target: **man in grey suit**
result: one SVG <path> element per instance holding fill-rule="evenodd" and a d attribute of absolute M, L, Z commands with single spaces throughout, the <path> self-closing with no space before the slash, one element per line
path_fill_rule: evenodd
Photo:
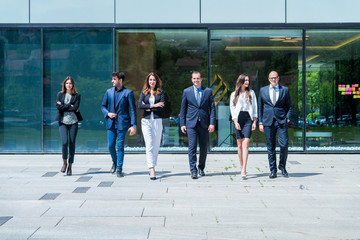
<path fill-rule="evenodd" d="M 186 88 L 183 92 L 180 114 L 180 122 L 181 130 L 185 135 L 187 132 L 189 143 L 189 148 L 188 153 L 191 176 L 192 179 L 197 179 L 198 175 L 205 176 L 204 170 L 206 159 L 209 140 L 209 134 L 215 130 L 215 126 L 216 116 L 214 99 L 210 88 L 203 87 L 201 84 L 202 81 L 201 74 L 196 71 L 192 73 L 192 78 L 193 86 Z M 200 154 L 198 167 L 196 167 L 197 159 L 196 155 L 197 143 L 197 138 L 199 137 Z"/>
<path fill-rule="evenodd" d="M 277 178 L 276 153 L 276 133 L 278 136 L 278 141 L 280 148 L 280 156 L 279 167 L 284 177 L 288 177 L 288 174 L 286 170 L 286 163 L 288 152 L 288 124 L 290 117 L 292 107 L 289 92 L 287 87 L 278 85 L 279 79 L 278 73 L 275 71 L 270 72 L 268 80 L 270 85 L 261 88 L 260 91 L 258 104 L 259 108 L 258 114 L 259 120 L 259 127 L 260 131 L 265 133 L 268 155 L 268 159 L 271 173 L 269 177 L 272 178 Z"/>

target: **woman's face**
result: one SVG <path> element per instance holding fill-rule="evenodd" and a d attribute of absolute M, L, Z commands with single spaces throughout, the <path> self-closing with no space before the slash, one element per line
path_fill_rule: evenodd
<path fill-rule="evenodd" d="M 66 90 L 72 90 L 73 86 L 73 85 L 70 79 L 65 82 L 65 86 Z"/>
<path fill-rule="evenodd" d="M 245 80 L 243 85 L 245 88 L 249 87 L 249 77 L 245 77 Z"/>
<path fill-rule="evenodd" d="M 149 80 L 149 85 L 151 89 L 154 89 L 156 85 L 156 78 L 154 76 L 150 76 L 148 82 Z"/>

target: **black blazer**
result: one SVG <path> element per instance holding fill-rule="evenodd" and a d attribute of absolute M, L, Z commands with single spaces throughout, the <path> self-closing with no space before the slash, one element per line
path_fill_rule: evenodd
<path fill-rule="evenodd" d="M 60 104 L 56 103 L 56 106 L 58 110 L 58 112 L 55 120 L 60 121 L 62 121 L 63 120 L 64 112 L 76 112 L 76 110 L 78 110 L 80 103 L 80 93 L 74 94 L 73 93 L 69 104 L 65 104 L 64 101 L 66 93 L 59 92 L 57 95 L 57 102 L 59 101 L 62 103 Z M 76 115 L 78 119 L 79 122 L 80 120 L 81 122 L 82 118 L 79 111 Z M 73 107 L 71 106 L 72 104 L 73 106 Z"/>
<path fill-rule="evenodd" d="M 151 108 L 150 107 L 149 99 L 151 94 L 149 92 L 145 97 L 145 95 L 142 90 L 140 97 L 138 101 L 138 108 L 144 110 L 143 117 L 143 118 L 148 119 L 150 119 L 151 112 L 155 113 L 154 114 L 154 119 L 161 118 L 162 118 L 162 114 L 163 108 L 159 107 Z M 160 90 L 160 94 L 158 95 L 154 95 L 155 99 L 155 104 L 159 102 L 163 102 L 165 105 L 165 100 L 164 91 L 162 90 Z M 151 111 L 146 111 L 146 110 L 150 110 Z"/>

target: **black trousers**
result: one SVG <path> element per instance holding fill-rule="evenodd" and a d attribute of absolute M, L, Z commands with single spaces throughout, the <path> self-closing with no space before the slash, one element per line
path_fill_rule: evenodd
<path fill-rule="evenodd" d="M 197 122 L 195 128 L 187 128 L 187 131 L 189 143 L 189 150 L 188 154 L 189 160 L 190 172 L 197 172 L 199 167 L 199 169 L 204 170 L 205 166 L 208 147 L 209 139 L 209 132 L 207 128 L 202 128 L 200 122 Z M 197 141 L 199 137 L 199 142 L 200 154 L 199 158 L 198 169 L 196 166 L 197 160 L 196 154 L 197 150 Z"/>
<path fill-rule="evenodd" d="M 69 163 L 73 163 L 74 162 L 75 148 L 75 143 L 78 130 L 78 123 L 77 123 L 70 125 L 64 124 L 60 122 L 59 123 L 59 130 L 62 142 L 62 158 L 64 159 L 68 159 Z"/>

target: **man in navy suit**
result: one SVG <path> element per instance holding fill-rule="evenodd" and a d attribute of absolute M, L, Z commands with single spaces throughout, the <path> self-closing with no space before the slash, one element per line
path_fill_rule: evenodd
<path fill-rule="evenodd" d="M 258 104 L 259 108 L 258 114 L 259 126 L 260 131 L 265 133 L 268 155 L 268 159 L 271 173 L 269 177 L 272 178 L 277 178 L 276 151 L 276 133 L 278 136 L 278 141 L 280 148 L 280 156 L 279 167 L 284 177 L 288 177 L 288 174 L 286 170 L 286 163 L 288 152 L 288 124 L 291 112 L 291 102 L 289 92 L 287 87 L 278 85 L 279 79 L 278 73 L 275 71 L 270 72 L 268 80 L 270 85 L 261 88 L 260 91 Z"/>
<path fill-rule="evenodd" d="M 112 75 L 112 81 L 113 87 L 107 90 L 103 99 L 101 109 L 106 119 L 106 124 L 108 139 L 108 147 L 113 163 L 112 167 L 110 171 L 114 174 L 116 170 L 117 177 L 122 177 L 124 176 L 122 171 L 124 155 L 124 144 L 127 132 L 129 131 L 131 136 L 136 133 L 136 108 L 134 95 L 132 91 L 123 86 L 123 82 L 125 79 L 124 73 L 120 72 L 114 72 Z M 116 153 L 115 146 L 117 142 L 117 151 Z"/>
<path fill-rule="evenodd" d="M 183 92 L 180 114 L 180 122 L 181 130 L 183 133 L 188 135 L 189 147 L 188 153 L 191 176 L 192 179 L 197 179 L 198 175 L 205 176 L 204 170 L 209 140 L 209 134 L 215 130 L 216 113 L 214 100 L 211 89 L 201 86 L 202 79 L 201 74 L 196 71 L 192 73 L 192 78 L 193 86 L 186 88 Z M 199 137 L 200 154 L 198 167 L 196 166 L 197 160 L 196 154 L 197 146 L 197 138 Z"/>

